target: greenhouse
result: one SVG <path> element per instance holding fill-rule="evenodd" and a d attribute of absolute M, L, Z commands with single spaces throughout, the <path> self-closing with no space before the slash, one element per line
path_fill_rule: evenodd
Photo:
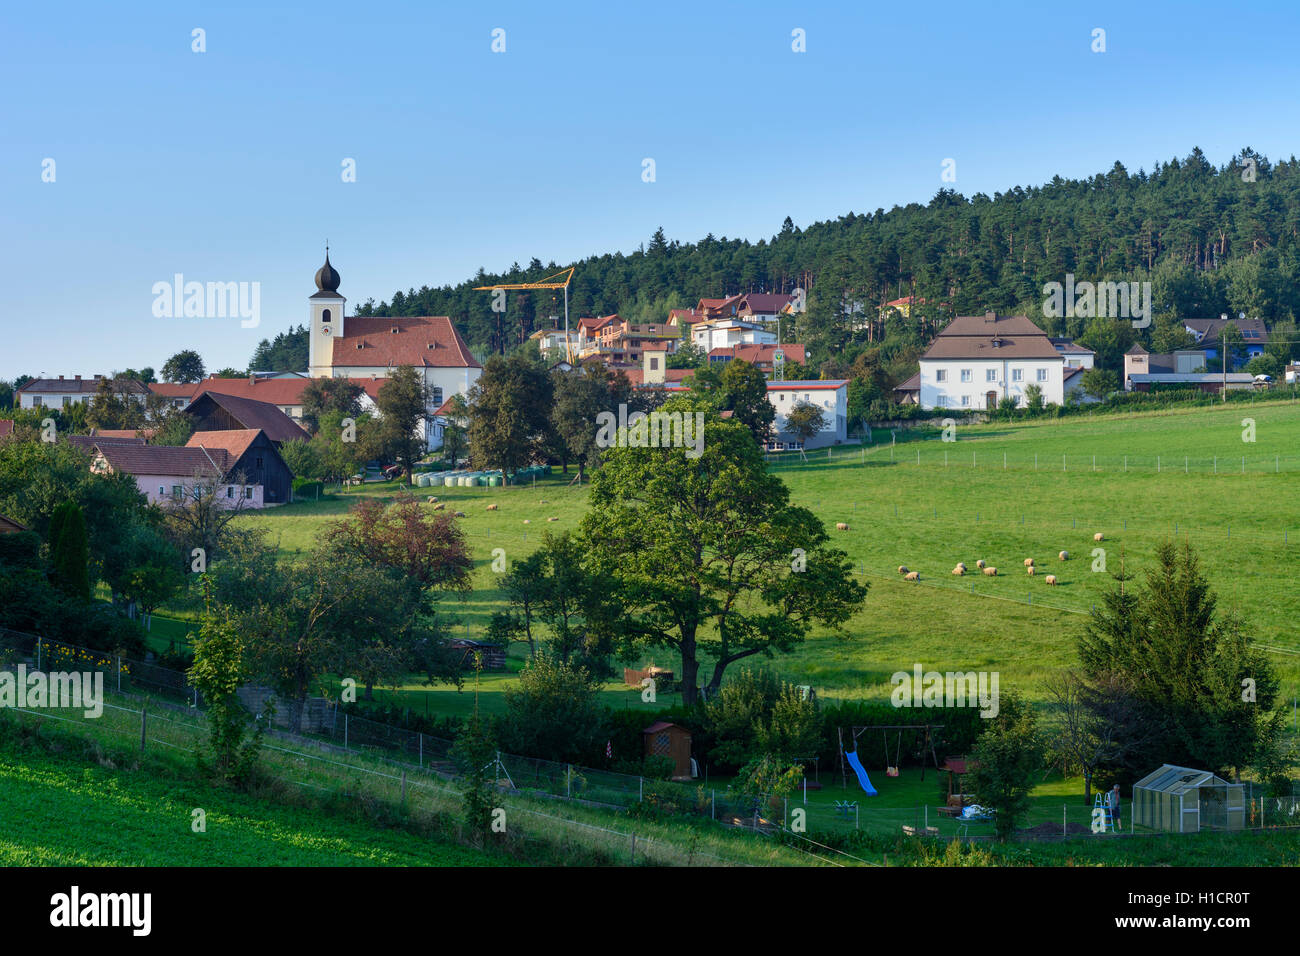
<path fill-rule="evenodd" d="M 1134 825 L 1170 832 L 1194 833 L 1203 830 L 1241 830 L 1245 824 L 1245 807 L 1244 784 L 1232 783 L 1210 772 L 1167 764 L 1133 784 L 1133 817 Z"/>

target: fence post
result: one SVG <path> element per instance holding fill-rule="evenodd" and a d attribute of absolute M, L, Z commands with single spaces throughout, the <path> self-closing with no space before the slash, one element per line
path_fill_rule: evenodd
<path fill-rule="evenodd" d="M 348 715 L 344 712 L 344 748 L 347 749 L 348 747 Z"/>
<path fill-rule="evenodd" d="M 711 789 L 710 796 L 710 803 L 711 819 L 716 820 L 716 806 L 715 802 L 716 798 L 716 790 Z"/>
<path fill-rule="evenodd" d="M 1067 813 L 1067 805 L 1063 803 L 1062 811 L 1063 833 L 1063 837 L 1068 836 Z"/>
<path fill-rule="evenodd" d="M 631 835 L 631 861 L 633 865 L 635 864 L 636 842 L 636 836 L 634 832 Z"/>
<path fill-rule="evenodd" d="M 405 806 L 406 800 L 406 789 L 407 777 L 406 772 L 403 768 L 401 776 L 401 802 L 403 806 Z"/>
<path fill-rule="evenodd" d="M 643 802 L 644 798 L 644 776 L 638 778 L 639 780 L 639 796 L 638 798 L 639 802 Z"/>
<path fill-rule="evenodd" d="M 566 799 L 571 798 L 572 764 L 566 764 Z"/>
<path fill-rule="evenodd" d="M 417 734 L 419 750 L 419 765 L 422 770 L 423 768 L 423 757 L 422 732 Z"/>
<path fill-rule="evenodd" d="M 120 654 L 117 657 L 117 691 L 121 693 L 121 659 Z"/>
<path fill-rule="evenodd" d="M 141 729 L 140 748 L 141 752 L 145 752 L 146 736 L 146 724 L 147 720 L 146 711 L 146 707 L 142 703 L 141 718 Z"/>

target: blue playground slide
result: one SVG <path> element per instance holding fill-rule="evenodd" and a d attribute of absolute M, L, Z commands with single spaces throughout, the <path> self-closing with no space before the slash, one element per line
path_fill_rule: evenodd
<path fill-rule="evenodd" d="M 859 759 L 856 751 L 853 752 L 846 752 L 845 756 L 858 777 L 860 784 L 867 795 L 873 796 L 878 795 Z"/>

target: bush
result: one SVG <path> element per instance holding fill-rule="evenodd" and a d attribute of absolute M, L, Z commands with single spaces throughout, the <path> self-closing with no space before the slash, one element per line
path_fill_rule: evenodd
<path fill-rule="evenodd" d="M 303 478 L 294 478 L 292 485 L 292 491 L 294 499 L 315 499 L 321 497 L 324 493 L 324 485 L 322 481 Z"/>

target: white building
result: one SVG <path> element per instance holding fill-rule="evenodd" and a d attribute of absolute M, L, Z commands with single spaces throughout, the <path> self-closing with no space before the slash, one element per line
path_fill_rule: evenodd
<path fill-rule="evenodd" d="M 768 399 L 776 411 L 773 427 L 774 436 L 766 445 L 769 450 L 795 449 L 801 447 L 798 439 L 784 430 L 788 414 L 800 405 L 811 404 L 821 409 L 825 423 L 823 429 L 801 446 L 807 450 L 841 443 L 847 439 L 847 380 L 798 380 L 794 381 L 772 381 L 767 384 Z"/>
<path fill-rule="evenodd" d="M 87 379 L 78 374 L 70 378 L 61 375 L 56 378 L 40 378 L 32 379 L 16 390 L 15 396 L 19 408 L 65 408 L 73 404 L 87 402 L 93 398 L 104 379 L 100 374 Z M 136 379 L 109 379 L 110 385 L 114 392 L 130 396 L 143 403 L 149 394 L 149 389 Z"/>
<path fill-rule="evenodd" d="M 923 409 L 950 408 L 958 411 L 992 409 L 1003 397 L 1014 397 L 1021 408 L 1026 405 L 1025 388 L 1035 384 L 1041 391 L 1045 403 L 1063 404 L 1065 356 L 1055 348 L 1046 334 L 1024 316 L 999 317 L 989 313 L 983 316 L 958 316 L 938 335 L 920 359 L 919 402 Z"/>
<path fill-rule="evenodd" d="M 717 348 L 723 348 L 743 344 L 776 344 L 777 334 L 756 323 L 739 321 L 730 317 L 699 322 L 693 325 L 690 330 L 692 344 L 699 348 L 706 354 Z"/>
<path fill-rule="evenodd" d="M 438 447 L 439 438 L 430 424 L 437 409 L 454 394 L 466 394 L 483 372 L 448 316 L 386 316 L 344 317 L 346 299 L 338 292 L 340 277 L 330 264 L 327 251 L 326 262 L 315 275 L 316 293 L 310 297 L 309 376 L 357 379 L 386 379 L 395 367 L 413 367 L 430 389 L 429 420 L 421 431 L 430 449 Z"/>

